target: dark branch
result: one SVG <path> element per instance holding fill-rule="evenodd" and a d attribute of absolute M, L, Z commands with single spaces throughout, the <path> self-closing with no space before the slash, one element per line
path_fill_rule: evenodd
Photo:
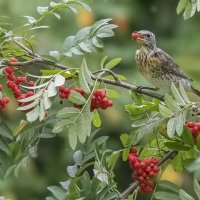
<path fill-rule="evenodd" d="M 137 180 L 133 182 L 127 189 L 122 192 L 116 200 L 123 200 L 125 198 L 136 189 L 137 189 L 137 188 L 139 185 L 139 181 Z M 177 153 L 177 151 L 172 150 L 168 152 L 165 156 L 160 159 L 158 164 L 159 166 L 162 165 L 162 164 L 170 159 L 174 159 L 173 158 Z"/>

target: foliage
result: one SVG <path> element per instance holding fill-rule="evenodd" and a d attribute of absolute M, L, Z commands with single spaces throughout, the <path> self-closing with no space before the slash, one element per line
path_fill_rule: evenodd
<path fill-rule="evenodd" d="M 131 148 L 137 146 L 141 160 L 152 157 L 159 159 L 161 164 L 166 163 L 160 167 L 162 172 L 170 163 L 176 171 L 186 170 L 195 174 L 194 185 L 195 197 L 171 183 L 166 181 L 159 181 L 151 197 L 162 200 L 169 199 L 191 199 L 200 198 L 200 187 L 198 182 L 199 172 L 199 165 L 200 137 L 195 140 L 190 130 L 185 126 L 187 121 L 199 121 L 199 102 L 192 102 L 188 97 L 182 84 L 171 84 L 171 93 L 151 99 L 145 98 L 136 86 L 123 82 L 127 78 L 122 75 L 114 73 L 114 69 L 120 62 L 122 58 L 114 58 L 107 62 L 108 56 L 106 56 L 96 65 L 100 68 L 93 73 L 85 57 L 88 52 L 92 58 L 94 51 L 104 48 L 102 39 L 114 36 L 114 30 L 118 26 L 110 23 L 112 19 L 102 19 L 87 27 L 82 28 L 73 36 L 68 36 L 63 39 L 62 52 L 54 50 L 42 55 L 37 54 L 33 49 L 35 42 L 33 38 L 36 30 L 50 28 L 43 19 L 54 16 L 59 20 L 64 9 L 77 13 L 77 5 L 89 10 L 89 6 L 80 0 L 64 0 L 57 3 L 53 1 L 46 7 L 37 6 L 37 13 L 40 17 L 24 16 L 28 22 L 24 24 L 26 30 L 22 36 L 15 32 L 6 23 L 0 27 L 0 68 L 1 82 L 3 86 L 0 92 L 0 98 L 6 96 L 9 91 L 13 90 L 12 100 L 18 104 L 17 110 L 24 113 L 23 119 L 20 119 L 19 125 L 12 131 L 2 116 L 0 120 L 0 176 L 2 180 L 14 176 L 18 177 L 22 169 L 28 166 L 31 160 L 38 156 L 38 145 L 42 139 L 53 138 L 61 135 L 69 142 L 69 146 L 73 151 L 73 165 L 67 166 L 67 173 L 68 179 L 60 184 L 47 187 L 49 194 L 48 200 L 83 199 L 111 200 L 119 198 L 124 199 L 130 192 L 121 197 L 115 177 L 115 168 L 119 161 L 126 161 Z M 133 102 L 124 105 L 124 110 L 131 120 L 130 133 L 123 133 L 120 137 L 122 147 L 114 151 L 107 147 L 108 136 L 97 137 L 97 128 L 105 126 L 101 120 L 101 111 L 91 109 L 91 102 L 96 98 L 92 94 L 99 89 L 104 91 L 105 95 L 96 101 L 98 105 L 100 101 L 107 103 L 109 99 L 115 99 L 120 97 L 117 89 L 109 88 L 113 85 L 129 90 Z M 177 9 L 178 14 L 184 10 L 184 18 L 187 19 L 200 10 L 200 0 L 180 0 Z M 77 55 L 84 56 L 79 66 L 66 67 L 65 59 L 76 59 Z M 36 64 L 40 64 L 37 75 L 27 72 L 25 66 L 30 65 L 36 66 Z M 139 191 L 135 190 L 128 198 L 137 199 Z M 166 157 L 171 150 L 175 153 L 170 157 Z M 62 90 L 67 94 L 66 98 L 61 95 Z M 148 96 L 155 96 L 149 91 Z M 31 84 L 27 80 L 31 80 L 35 84 Z M 107 105 L 102 109 L 108 109 Z"/>

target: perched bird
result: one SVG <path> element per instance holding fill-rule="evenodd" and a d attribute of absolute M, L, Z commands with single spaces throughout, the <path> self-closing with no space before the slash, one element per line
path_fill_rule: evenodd
<path fill-rule="evenodd" d="M 132 33 L 132 38 L 136 40 L 138 45 L 138 48 L 135 56 L 136 62 L 139 68 L 139 70 L 146 79 L 157 88 L 162 89 L 162 93 L 166 93 L 170 92 L 171 83 L 173 82 L 176 85 L 178 85 L 180 81 L 186 91 L 196 93 L 199 97 L 200 95 L 200 91 L 194 88 L 191 83 L 192 79 L 187 76 L 183 71 L 168 54 L 161 49 L 157 48 L 155 35 L 151 32 L 146 30 L 142 30 L 137 32 Z"/>

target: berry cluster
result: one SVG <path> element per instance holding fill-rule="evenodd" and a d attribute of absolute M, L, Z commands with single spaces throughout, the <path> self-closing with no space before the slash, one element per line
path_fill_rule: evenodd
<path fill-rule="evenodd" d="M 2 97 L 2 93 L 1 92 L 3 89 L 3 87 L 1 83 L 0 85 L 0 97 L 1 95 L 0 102 L 0 110 L 5 108 L 7 106 L 5 105 L 9 103 L 9 98 L 7 97 Z"/>
<path fill-rule="evenodd" d="M 63 85 L 59 87 L 59 93 L 60 91 L 59 96 L 61 99 L 68 99 L 68 98 L 70 95 L 70 89 L 66 87 Z"/>
<path fill-rule="evenodd" d="M 23 83 L 27 82 L 26 76 L 15 76 L 14 72 L 14 68 L 11 66 L 7 66 L 3 69 L 5 70 L 7 79 L 8 79 L 6 83 L 7 87 L 11 88 L 13 92 L 15 97 L 17 100 L 29 97 L 34 95 L 34 92 L 30 91 L 25 92 L 27 93 L 22 93 L 20 90 L 20 84 Z M 31 102 L 27 102 L 19 103 L 20 106 L 24 106 L 29 104 L 33 101 L 29 101 Z M 34 86 L 34 81 L 32 81 L 28 82 L 29 87 L 30 86 Z M 8 61 L 13 62 L 17 62 L 17 60 L 16 58 L 12 58 Z"/>
<path fill-rule="evenodd" d="M 100 108 L 103 109 L 107 109 L 107 108 L 112 106 L 113 104 L 113 102 L 107 98 L 106 91 L 102 89 L 98 89 L 95 91 L 94 92 L 92 96 L 91 103 L 91 111 L 95 111 L 93 110 L 98 109 Z"/>
<path fill-rule="evenodd" d="M 187 122 L 186 125 L 192 133 L 193 138 L 195 145 L 197 142 L 197 138 L 200 132 L 200 123 Z"/>
<path fill-rule="evenodd" d="M 132 177 L 135 179 L 139 180 L 140 184 L 140 192 L 144 193 L 148 193 L 152 192 L 152 191 L 154 184 L 152 180 L 153 177 L 159 172 L 158 159 L 154 158 L 146 159 L 143 161 L 138 157 L 137 150 L 136 148 L 132 148 L 130 154 L 129 152 L 128 158 L 130 166 L 133 171 Z"/>

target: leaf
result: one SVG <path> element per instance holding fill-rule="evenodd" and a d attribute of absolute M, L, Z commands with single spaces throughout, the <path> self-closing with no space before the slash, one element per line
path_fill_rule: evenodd
<path fill-rule="evenodd" d="M 198 0 L 191 0 L 192 4 L 192 8 L 190 16 L 191 17 L 194 15 L 197 9 L 197 5 L 196 1 Z"/>
<path fill-rule="evenodd" d="M 66 198 L 66 194 L 65 194 L 64 190 L 57 186 L 48 186 L 47 188 L 50 192 L 51 190 L 51 193 L 55 196 L 53 197 L 57 197 L 55 198 L 59 200 L 64 200 Z"/>
<path fill-rule="evenodd" d="M 184 191 L 185 190 L 180 189 L 179 194 L 181 200 L 196 200 L 194 198 Z"/>
<path fill-rule="evenodd" d="M 177 102 L 178 101 L 176 101 L 172 98 L 173 97 L 168 94 L 167 93 L 164 97 L 164 101 L 168 109 L 169 108 L 171 110 L 176 111 L 174 112 L 180 111 L 181 107 L 180 106 Z"/>
<path fill-rule="evenodd" d="M 82 152 L 79 150 L 77 151 L 73 154 L 73 156 L 76 166 L 77 164 L 78 166 L 82 164 L 83 156 Z"/>
<path fill-rule="evenodd" d="M 48 7 L 44 7 L 39 6 L 37 7 L 37 11 L 40 15 L 44 15 L 47 11 L 48 13 Z"/>
<path fill-rule="evenodd" d="M 187 2 L 184 13 L 183 14 L 184 19 L 186 20 L 190 18 L 192 10 L 192 4 L 190 0 L 188 1 Z"/>
<path fill-rule="evenodd" d="M 109 89 L 106 89 L 106 94 L 109 99 L 114 98 L 119 98 L 119 95 L 117 91 Z"/>
<path fill-rule="evenodd" d="M 197 180 L 198 179 L 194 179 L 194 190 L 198 198 L 199 200 L 200 198 L 200 186 Z"/>
<path fill-rule="evenodd" d="M 160 192 L 155 192 L 154 195 L 155 199 L 160 200 L 180 200 L 179 196 L 176 194 L 168 192 L 158 191 Z"/>
<path fill-rule="evenodd" d="M 71 177 L 75 177 L 76 175 L 77 170 L 78 172 L 78 168 L 76 164 L 72 166 L 67 166 L 67 171 L 69 176 Z"/>
<path fill-rule="evenodd" d="M 128 141 L 129 137 L 128 134 L 122 134 L 121 136 L 120 134 L 120 139 L 123 145 L 123 147 L 127 147 L 128 145 Z"/>
<path fill-rule="evenodd" d="M 88 137 L 90 137 L 91 129 L 92 116 L 92 112 L 90 110 L 90 103 L 91 105 L 90 101 L 88 102 L 87 103 L 84 107 L 83 111 L 82 112 L 84 116 L 85 120 L 85 130 L 86 128 L 85 132 L 87 133 Z"/>
<path fill-rule="evenodd" d="M 188 97 L 186 93 L 182 84 L 181 83 L 180 81 L 179 83 L 179 90 L 181 95 L 183 99 L 186 103 L 190 104 L 191 102 Z"/>
<path fill-rule="evenodd" d="M 197 10 L 199 13 L 200 9 L 200 0 L 197 0 Z"/>
<path fill-rule="evenodd" d="M 10 149 L 8 145 L 3 139 L 3 138 L 0 137 L 0 150 L 1 150 L 7 154 L 10 154 Z"/>
<path fill-rule="evenodd" d="M 58 74 L 58 76 L 57 74 L 54 80 L 54 84 L 56 88 L 57 87 L 64 85 L 65 81 L 65 79 L 62 75 Z"/>
<path fill-rule="evenodd" d="M 57 51 L 51 51 L 50 50 L 49 55 L 53 57 L 58 61 L 60 57 L 60 53 Z M 55 14 L 55 13 L 54 12 L 54 14 Z"/>
<path fill-rule="evenodd" d="M 160 182 L 159 180 L 159 187 L 160 187 L 166 190 L 170 190 L 171 192 L 178 193 L 179 191 L 179 189 L 177 185 L 169 181 L 165 180 L 161 180 Z"/>
<path fill-rule="evenodd" d="M 92 121 L 94 126 L 98 128 L 101 126 L 101 119 L 97 110 L 96 110 L 93 112 L 93 116 Z"/>
<path fill-rule="evenodd" d="M 17 110 L 25 111 L 30 109 L 34 107 L 39 104 L 40 99 L 36 99 L 31 103 L 30 103 L 27 105 L 20 107 L 17 108 Z"/>
<path fill-rule="evenodd" d="M 184 112 L 179 113 L 175 118 L 176 124 L 176 133 L 179 135 L 177 136 L 181 136 L 183 131 L 183 127 L 185 124 L 186 113 Z"/>
<path fill-rule="evenodd" d="M 79 81 L 80 85 L 87 94 L 90 93 L 90 89 L 89 84 L 87 81 L 87 78 L 85 77 L 89 76 L 87 74 L 86 67 L 87 67 L 85 59 L 84 59 L 80 68 L 79 75 Z"/>
<path fill-rule="evenodd" d="M 174 97 L 181 106 L 185 106 L 186 105 L 183 99 L 179 93 L 176 87 L 172 81 L 171 88 L 171 90 Z"/>
<path fill-rule="evenodd" d="M 111 69 L 120 63 L 122 59 L 120 58 L 116 58 L 110 61 L 105 65 L 105 69 Z"/>
<path fill-rule="evenodd" d="M 39 110 L 40 108 L 38 104 L 34 109 L 27 113 L 26 114 L 27 120 L 30 122 L 32 122 L 38 119 L 39 115 Z"/>
<path fill-rule="evenodd" d="M 46 112 L 44 105 L 44 99 L 40 99 L 40 109 L 39 113 L 40 111 L 39 116 L 39 121 L 41 121 L 45 118 Z"/>
<path fill-rule="evenodd" d="M 179 14 L 185 9 L 185 8 L 188 0 L 179 0 L 179 2 L 176 10 L 178 15 Z"/>
<path fill-rule="evenodd" d="M 78 129 L 77 124 L 75 123 L 71 124 L 69 126 L 68 138 L 69 136 L 69 143 L 73 151 L 74 150 L 75 150 L 77 143 Z"/>
<path fill-rule="evenodd" d="M 75 121 L 74 120 L 80 112 L 80 110 L 76 108 L 72 107 L 66 107 L 58 111 L 58 112 L 56 116 L 58 118 L 66 119 L 70 119 L 71 121 Z"/>
<path fill-rule="evenodd" d="M 165 142 L 164 144 L 167 148 L 179 151 L 186 151 L 190 149 L 190 147 L 180 143 L 173 141 L 169 141 L 171 142 Z"/>
<path fill-rule="evenodd" d="M 169 138 L 173 138 L 175 133 L 176 126 L 176 122 L 175 118 L 170 118 L 167 124 L 167 136 L 168 134 Z"/>
<path fill-rule="evenodd" d="M 173 111 L 172 111 L 168 108 L 165 106 L 161 104 L 159 104 L 159 111 L 161 115 L 165 118 L 169 118 L 173 117 L 174 114 Z"/>
<path fill-rule="evenodd" d="M 30 30 L 42 29 L 46 29 L 51 27 L 49 26 L 36 26 L 29 29 Z"/>
<path fill-rule="evenodd" d="M 82 144 L 86 141 L 87 133 L 87 126 L 86 128 L 87 124 L 85 122 L 85 115 L 84 117 L 83 113 L 81 113 L 78 118 L 77 121 L 77 128 L 78 138 L 81 144 L 82 142 Z"/>
<path fill-rule="evenodd" d="M 86 102 L 85 98 L 79 93 L 73 90 L 71 90 L 70 95 L 68 98 L 69 101 L 75 104 L 82 105 Z"/>
<path fill-rule="evenodd" d="M 38 98 L 42 95 L 43 91 L 44 90 L 41 90 L 32 96 L 25 98 L 16 100 L 19 102 L 29 102 L 34 100 Z"/>
<path fill-rule="evenodd" d="M 101 70 L 104 69 L 104 65 L 106 60 L 107 60 L 108 56 L 104 56 L 106 57 L 103 57 L 102 61 L 101 59 L 100 68 Z"/>
<path fill-rule="evenodd" d="M 194 142 L 193 137 L 191 133 L 188 129 L 189 128 L 187 128 L 184 126 L 182 137 L 184 142 L 189 145 L 193 147 L 194 146 Z M 197 147 L 198 149 L 198 145 L 197 143 Z"/>
<path fill-rule="evenodd" d="M 68 189 L 70 184 L 70 180 L 67 181 L 61 182 L 60 181 L 61 186 L 65 189 Z"/>
<path fill-rule="evenodd" d="M 49 94 L 47 90 L 45 90 L 43 96 L 44 102 L 44 106 L 45 110 L 46 110 L 50 109 L 52 104 L 50 99 L 49 98 L 48 94 L 49 96 Z M 51 93 L 50 93 L 51 95 L 53 94 Z M 55 94 L 55 93 L 54 92 L 54 94 Z"/>

